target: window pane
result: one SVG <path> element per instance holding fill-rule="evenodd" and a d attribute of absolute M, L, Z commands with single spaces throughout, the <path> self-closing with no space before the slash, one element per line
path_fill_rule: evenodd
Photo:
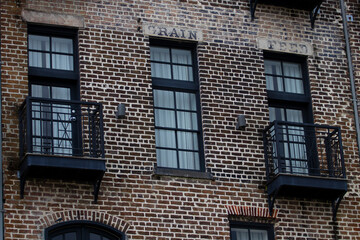
<path fill-rule="evenodd" d="M 50 40 L 50 38 L 45 36 L 32 35 L 30 34 L 28 38 L 29 43 L 29 49 L 31 50 L 48 51 L 50 50 L 49 46 Z"/>
<path fill-rule="evenodd" d="M 63 70 L 67 70 L 71 71 L 74 70 L 73 57 L 72 55 L 68 56 L 70 55 L 54 54 L 52 54 L 52 68 L 55 69 Z"/>
<path fill-rule="evenodd" d="M 267 231 L 265 230 L 251 230 L 253 229 L 250 230 L 251 240 L 268 240 Z"/>
<path fill-rule="evenodd" d="M 271 76 L 266 76 L 266 78 L 267 90 L 278 91 L 284 91 L 283 82 L 281 77 Z"/>
<path fill-rule="evenodd" d="M 189 50 L 176 49 L 172 49 L 172 62 L 174 63 L 183 64 L 192 65 L 192 60 L 191 51 Z"/>
<path fill-rule="evenodd" d="M 32 84 L 31 87 L 31 96 L 34 97 L 46 98 L 50 98 L 50 87 L 48 86 L 38 85 Z"/>
<path fill-rule="evenodd" d="M 154 106 L 157 107 L 170 108 L 174 108 L 174 93 L 171 91 L 158 90 L 154 90 L 153 92 L 154 96 Z"/>
<path fill-rule="evenodd" d="M 192 67 L 182 66 L 174 65 L 173 68 L 173 78 L 174 80 L 189 81 L 193 81 L 193 74 Z"/>
<path fill-rule="evenodd" d="M 284 76 L 289 77 L 301 78 L 302 76 L 301 64 L 297 63 L 293 63 L 285 62 L 283 63 L 284 71 Z"/>
<path fill-rule="evenodd" d="M 52 98 L 54 99 L 69 100 L 71 99 L 70 92 L 70 88 L 60 87 L 52 87 Z"/>
<path fill-rule="evenodd" d="M 286 109 L 286 116 L 287 120 L 285 121 L 293 122 L 302 123 L 303 121 L 302 111 L 301 110 L 291 109 Z"/>
<path fill-rule="evenodd" d="M 76 232 L 70 232 L 72 233 L 68 233 L 64 234 L 65 236 L 64 240 L 77 240 L 76 236 Z"/>
<path fill-rule="evenodd" d="M 250 240 L 249 238 L 249 234 L 248 229 L 232 228 L 231 231 L 232 240 Z"/>
<path fill-rule="evenodd" d="M 73 52 L 73 43 L 72 39 L 65 38 L 61 38 L 53 37 L 52 40 L 52 50 L 53 52 L 64 53 L 72 54 Z"/>
<path fill-rule="evenodd" d="M 267 74 L 278 75 L 282 75 L 281 64 L 281 62 L 280 61 L 266 60 L 264 61 L 265 67 L 265 73 Z"/>
<path fill-rule="evenodd" d="M 197 117 L 197 113 L 187 112 L 178 111 L 177 114 L 177 118 L 178 128 L 182 129 L 197 130 L 198 130 Z"/>
<path fill-rule="evenodd" d="M 200 170 L 199 156 L 198 152 L 193 152 L 179 151 L 179 158 L 180 166 L 178 166 L 182 169 L 199 170 Z"/>
<path fill-rule="evenodd" d="M 196 95 L 191 93 L 180 92 L 176 92 L 176 101 L 177 109 L 187 110 L 191 110 L 196 111 Z"/>
<path fill-rule="evenodd" d="M 29 66 L 32 67 L 50 68 L 50 54 L 46 53 L 37 52 L 29 51 Z"/>
<path fill-rule="evenodd" d="M 158 109 L 155 109 L 155 126 L 160 127 L 167 127 L 174 128 L 176 127 L 175 118 L 175 111 Z"/>
<path fill-rule="evenodd" d="M 63 240 L 63 236 L 61 235 L 57 235 L 59 236 L 52 237 L 51 240 Z"/>
<path fill-rule="evenodd" d="M 284 109 L 281 108 L 269 107 L 269 116 L 270 122 L 277 120 L 280 121 L 285 121 L 285 113 Z"/>
<path fill-rule="evenodd" d="M 164 130 L 156 129 L 155 132 L 156 147 L 177 148 L 176 147 L 176 142 L 175 135 L 175 131 L 168 130 Z"/>
<path fill-rule="evenodd" d="M 150 59 L 154 61 L 169 62 L 170 64 L 170 55 L 169 48 L 159 47 L 151 47 L 150 50 Z"/>
<path fill-rule="evenodd" d="M 151 69 L 152 77 L 160 78 L 171 79 L 171 69 L 169 64 L 153 63 L 151 63 Z"/>
<path fill-rule="evenodd" d="M 178 146 L 180 149 L 194 150 L 198 150 L 198 140 L 197 135 L 196 133 L 188 132 L 180 132 L 180 130 L 177 134 Z"/>
<path fill-rule="evenodd" d="M 89 240 L 102 240 L 100 235 L 92 233 L 90 233 L 90 237 Z"/>
<path fill-rule="evenodd" d="M 291 93 L 304 94 L 303 81 L 298 79 L 285 78 L 285 91 Z"/>
<path fill-rule="evenodd" d="M 157 163 L 159 167 L 177 168 L 177 154 L 175 150 L 168 150 L 162 149 L 158 149 L 156 150 L 157 156 Z"/>

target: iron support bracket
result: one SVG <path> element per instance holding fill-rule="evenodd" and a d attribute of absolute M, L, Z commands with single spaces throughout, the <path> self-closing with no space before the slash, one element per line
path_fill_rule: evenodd
<path fill-rule="evenodd" d="M 98 195 L 101 183 L 101 179 L 102 178 L 98 179 L 94 182 L 94 193 L 93 191 L 94 197 L 94 203 L 96 204 L 98 200 Z"/>
<path fill-rule="evenodd" d="M 268 198 L 269 212 L 270 216 L 274 215 L 273 214 L 273 210 L 276 198 L 278 194 L 279 190 L 276 190 L 274 193 L 270 194 L 268 194 Z"/>
<path fill-rule="evenodd" d="M 249 0 L 250 6 L 251 20 L 253 21 L 255 18 L 255 14 L 256 8 L 258 1 L 259 0 Z"/>
<path fill-rule="evenodd" d="M 343 194 L 336 199 L 332 201 L 332 205 L 333 219 L 334 223 L 336 220 L 337 212 L 341 201 L 343 198 L 345 194 L 345 193 Z"/>
<path fill-rule="evenodd" d="M 321 3 L 319 4 L 311 11 L 310 12 L 310 18 L 311 24 L 311 28 L 314 29 L 314 26 L 316 18 L 319 12 Z"/>

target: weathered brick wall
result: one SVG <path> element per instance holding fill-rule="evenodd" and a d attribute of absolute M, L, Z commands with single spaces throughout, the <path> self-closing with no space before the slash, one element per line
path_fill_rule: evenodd
<path fill-rule="evenodd" d="M 335 230 L 342 239 L 358 239 L 359 221 L 359 167 L 349 81 L 347 71 L 340 12 L 337 1 L 327 0 L 322 6 L 315 29 L 311 29 L 307 12 L 263 5 L 258 5 L 255 22 L 250 20 L 248 1 L 185 1 L 181 0 L 145 1 L 29 1 L 1 0 L 1 31 L 3 107 L 3 139 L 5 182 L 5 217 L 6 239 L 41 239 L 42 231 L 61 217 L 64 221 L 74 219 L 88 219 L 102 222 L 126 232 L 130 239 L 229 239 L 229 226 L 226 205 L 235 205 L 268 208 L 265 190 L 265 169 L 261 131 L 268 125 L 268 112 L 262 50 L 257 47 L 257 38 L 268 38 L 305 42 L 313 45 L 316 53 L 308 58 L 308 66 L 315 123 L 341 126 L 349 186 L 349 190 L 340 206 L 337 223 L 332 223 L 331 202 L 284 197 L 277 200 L 275 206 L 279 213 L 274 225 L 277 239 L 333 239 Z M 101 186 L 98 204 L 93 204 L 92 186 L 84 183 L 36 179 L 27 180 L 24 199 L 20 199 L 18 171 L 18 125 L 17 109 L 27 95 L 27 25 L 21 18 L 21 9 L 30 9 L 54 13 L 82 15 L 86 26 L 79 30 L 79 47 L 81 100 L 103 102 L 107 171 Z M 204 41 L 198 44 L 199 72 L 205 158 L 207 169 L 214 174 L 214 180 L 194 179 L 175 177 L 154 177 L 153 168 L 156 163 L 153 109 L 149 55 L 149 37 L 144 35 L 141 28 L 143 23 L 151 23 L 200 29 L 204 32 Z M 119 102 L 127 105 L 127 117 L 119 120 L 115 118 L 115 109 Z M 240 113 L 246 115 L 248 125 L 245 130 L 235 130 L 236 118 Z M 249 218 L 251 222 L 263 219 Z"/>

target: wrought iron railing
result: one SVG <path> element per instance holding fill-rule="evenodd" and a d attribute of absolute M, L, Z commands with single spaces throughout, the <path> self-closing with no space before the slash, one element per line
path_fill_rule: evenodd
<path fill-rule="evenodd" d="M 345 172 L 344 159 L 341 138 L 340 128 L 324 125 L 320 125 L 297 123 L 292 123 L 280 121 L 273 121 L 263 132 L 264 144 L 264 148 L 266 164 L 267 178 L 269 182 L 272 179 L 278 174 L 282 173 L 312 176 L 340 178 L 345 178 Z"/>
<path fill-rule="evenodd" d="M 20 155 L 21 159 L 27 153 L 53 155 L 104 158 L 104 143 L 102 105 L 98 103 L 92 103 L 77 101 L 60 100 L 30 97 L 27 97 L 20 109 L 19 118 L 20 142 Z"/>

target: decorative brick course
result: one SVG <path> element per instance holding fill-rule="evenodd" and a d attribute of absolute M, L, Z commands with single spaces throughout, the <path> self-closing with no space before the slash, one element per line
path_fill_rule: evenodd
<path fill-rule="evenodd" d="M 69 221 L 84 220 L 97 222 L 102 223 L 108 225 L 125 233 L 128 231 L 131 225 L 127 222 L 120 218 L 112 215 L 105 212 L 100 212 L 88 210 L 71 210 L 67 211 L 64 211 L 52 213 L 44 216 L 39 220 L 38 229 L 40 232 L 47 228 L 58 223 L 63 222 Z"/>

